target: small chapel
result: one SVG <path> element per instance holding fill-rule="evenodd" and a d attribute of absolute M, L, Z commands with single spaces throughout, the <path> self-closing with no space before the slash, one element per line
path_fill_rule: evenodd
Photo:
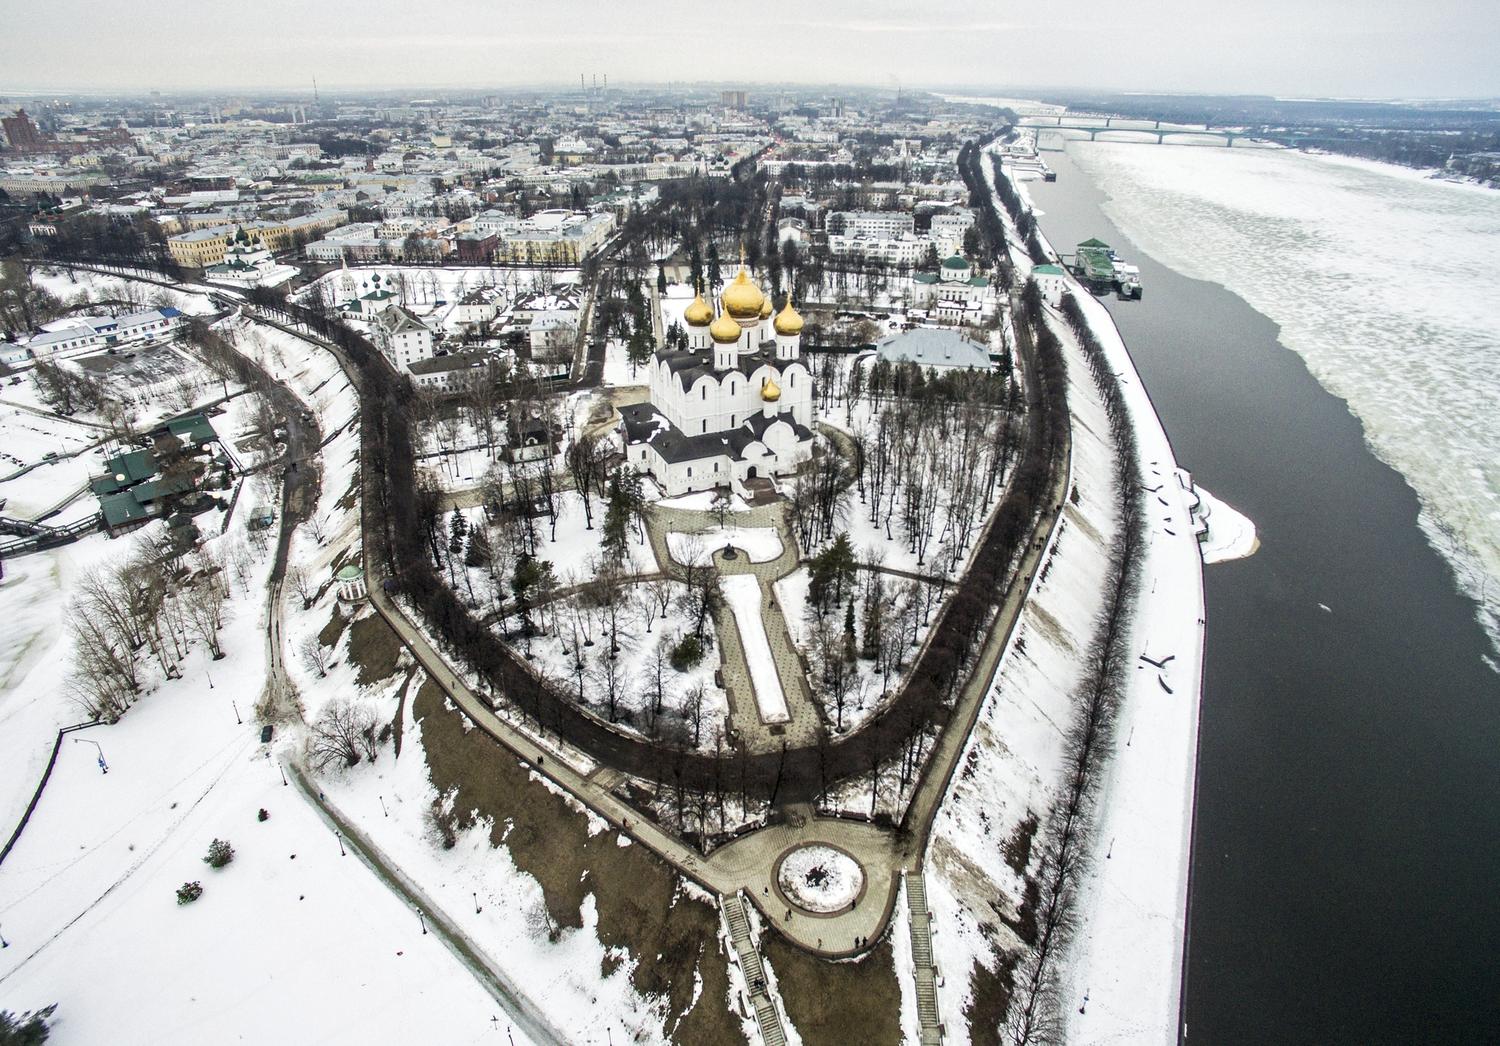
<path fill-rule="evenodd" d="M 719 314 L 698 294 L 684 312 L 688 343 L 686 350 L 657 350 L 649 366 L 650 402 L 623 406 L 621 427 L 628 459 L 636 469 L 651 476 L 669 497 L 723 486 L 745 493 L 747 482 L 790 474 L 812 453 L 814 421 L 811 374 L 801 357 L 802 319 L 788 300 L 779 313 L 743 267 L 719 296 Z"/>

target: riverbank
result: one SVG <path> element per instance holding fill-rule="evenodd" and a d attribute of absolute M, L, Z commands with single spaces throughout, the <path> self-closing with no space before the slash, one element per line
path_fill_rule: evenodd
<path fill-rule="evenodd" d="M 1141 584 L 1130 622 L 1131 645 L 1142 653 L 1120 697 L 1114 750 L 1103 773 L 1091 834 L 1092 845 L 1075 908 L 1076 930 L 1060 968 L 1061 991 L 1057 1004 L 1067 1041 L 1096 1041 L 1124 1036 L 1168 1042 L 1177 1036 L 1186 916 L 1205 621 L 1201 555 L 1196 531 L 1198 498 L 1190 492 L 1190 478 L 1178 467 L 1172 444 L 1108 310 L 1070 278 L 1071 289 L 1116 378 L 1138 442 L 1139 482 L 1146 494 L 1147 542 L 1138 567 Z M 1087 362 L 1060 312 L 1050 316 L 1065 346 L 1070 372 L 1087 374 Z M 1011 252 L 1020 279 L 1032 265 L 1023 252 Z"/>
<path fill-rule="evenodd" d="M 1500 730 L 1488 641 L 1475 620 L 1475 604 L 1455 590 L 1453 571 L 1419 527 L 1419 499 L 1400 474 L 1375 458 L 1351 406 L 1324 389 L 1276 325 L 1223 285 L 1202 280 L 1164 264 L 1145 241 L 1165 230 L 1207 252 L 1232 239 L 1246 273 L 1273 271 L 1287 253 L 1325 242 L 1295 222 L 1242 209 L 1232 215 L 1158 194 L 1128 200 L 1132 229 L 1122 231 L 1103 210 L 1117 207 L 1071 157 L 1151 154 L 1157 163 L 1203 163 L 1189 150 L 1084 145 L 1048 157 L 1060 180 L 1026 186 L 1044 213 L 1041 226 L 1060 245 L 1098 236 L 1142 268 L 1144 302 L 1106 301 L 1174 441 L 1214 492 L 1253 519 L 1263 544 L 1253 557 L 1206 571 L 1207 623 L 1185 1009 L 1191 1041 L 1365 1042 L 1480 1041 L 1500 1022 L 1500 977 L 1485 959 L 1500 928 L 1500 909 L 1487 885 L 1500 877 L 1500 853 L 1476 842 L 1500 832 L 1500 786 L 1492 771 Z M 1384 331 L 1365 354 L 1396 369 L 1393 387 L 1420 413 L 1426 387 L 1409 376 L 1452 343 L 1401 339 L 1401 348 L 1386 350 Z M 1305 197 L 1295 173 L 1318 160 L 1291 154 L 1274 191 L 1250 198 L 1265 203 Z M 1365 215 L 1350 201 L 1348 223 L 1379 228 L 1391 199 L 1376 197 Z M 1369 287 L 1385 320 L 1407 300 Z M 1442 448 L 1440 431 L 1415 418 L 1406 427 Z M 1455 387 L 1475 391 L 1485 372 L 1471 368 Z M 1335 320 L 1350 313 L 1329 299 L 1320 307 Z M 1430 224 L 1445 220 L 1430 210 L 1412 217 Z M 1448 269 L 1420 279 L 1454 278 Z M 1322 288 L 1338 295 L 1348 280 Z"/>

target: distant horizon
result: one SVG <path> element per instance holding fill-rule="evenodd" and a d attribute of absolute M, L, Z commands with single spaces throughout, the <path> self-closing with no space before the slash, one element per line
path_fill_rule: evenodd
<path fill-rule="evenodd" d="M 1392 94 L 1386 95 L 1318 94 L 1272 91 L 1243 91 L 1074 85 L 1038 86 L 951 84 L 894 84 L 845 80 L 810 81 L 724 79 L 720 80 L 623 80 L 607 84 L 609 90 L 640 91 L 743 90 L 750 93 L 775 91 L 856 90 L 865 92 L 908 93 L 1028 100 L 1050 95 L 1097 94 L 1124 97 L 1170 97 L 1267 98 L 1288 102 L 1339 102 L 1389 104 L 1447 102 L 1500 104 L 1500 94 Z M 170 87 L 114 86 L 31 87 L 0 84 L 0 99 L 17 101 L 29 98 L 66 97 L 98 97 L 149 98 L 154 94 L 166 97 L 207 97 L 227 95 L 288 98 L 312 97 L 315 89 L 311 82 L 304 84 L 216 84 Z M 426 93 L 564 93 L 581 90 L 576 82 L 557 80 L 504 83 L 422 83 L 388 84 L 316 83 L 318 95 L 346 96 L 396 95 L 418 97 Z M 587 89 L 607 87 L 602 78 L 597 85 L 589 81 Z"/>
<path fill-rule="evenodd" d="M 18 0 L 0 0 L 7 37 L 5 78 L 14 92 L 309 91 L 314 78 L 331 90 L 401 89 L 469 90 L 565 87 L 581 73 L 625 84 L 699 83 L 903 86 L 933 83 L 988 90 L 995 81 L 1093 91 L 1337 98 L 1480 99 L 1500 97 L 1500 63 L 1494 62 L 1494 41 L 1500 38 L 1500 5 L 1472 0 L 1435 0 L 1419 8 L 1405 0 L 1365 0 L 1353 17 L 1346 0 L 1261 0 L 1209 11 L 1193 0 L 1163 0 L 1125 12 L 1099 0 L 1043 10 L 995 0 L 954 0 L 918 10 L 909 0 L 827 0 L 813 8 L 787 0 L 765 0 L 753 10 L 678 0 L 623 5 L 602 0 L 556 0 L 545 7 L 508 0 L 436 0 L 418 10 L 396 0 L 310 5 L 290 0 L 262 0 L 254 6 L 151 0 L 117 8 L 86 0 L 59 0 L 23 8 Z"/>

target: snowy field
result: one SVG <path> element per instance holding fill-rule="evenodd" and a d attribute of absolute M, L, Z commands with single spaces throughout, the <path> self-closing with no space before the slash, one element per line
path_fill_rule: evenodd
<path fill-rule="evenodd" d="M 1069 153 L 1106 193 L 1105 213 L 1141 248 L 1185 275 L 1221 283 L 1279 325 L 1281 341 L 1304 358 L 1322 385 L 1349 402 L 1376 454 L 1401 472 L 1422 499 L 1421 523 L 1433 546 L 1452 562 L 1461 585 L 1483 606 L 1484 624 L 1500 649 L 1500 431 L 1492 422 L 1500 395 L 1500 310 L 1462 274 L 1484 272 L 1500 245 L 1500 196 L 1489 190 L 1425 178 L 1417 172 L 1380 164 L 1290 152 L 1141 148 L 1095 144 Z"/>

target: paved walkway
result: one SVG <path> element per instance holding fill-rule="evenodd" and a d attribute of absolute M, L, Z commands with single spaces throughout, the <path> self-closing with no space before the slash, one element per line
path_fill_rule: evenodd
<path fill-rule="evenodd" d="M 761 718 L 735 616 L 728 606 L 717 607 L 714 615 L 721 660 L 721 671 L 730 705 L 730 730 L 749 753 L 815 746 L 824 731 L 822 718 L 808 683 L 807 676 L 774 593 L 773 583 L 798 569 L 798 548 L 785 517 L 784 505 L 780 502 L 730 514 L 725 523 L 742 528 L 775 528 L 781 543 L 781 553 L 774 559 L 756 564 L 743 550 L 733 559 L 726 559 L 722 548 L 712 550 L 712 562 L 722 575 L 754 575 L 761 591 L 761 616 L 790 718 L 786 724 L 766 724 Z M 685 576 L 684 567 L 671 557 L 667 533 L 705 533 L 718 527 L 712 512 L 656 506 L 648 513 L 648 533 L 658 561 L 678 580 Z"/>

